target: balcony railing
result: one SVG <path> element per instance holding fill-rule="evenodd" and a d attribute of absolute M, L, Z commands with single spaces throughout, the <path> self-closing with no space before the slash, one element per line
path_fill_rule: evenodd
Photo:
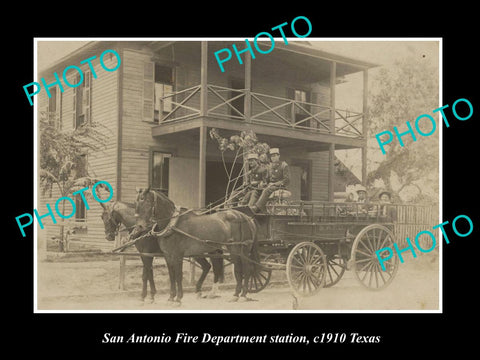
<path fill-rule="evenodd" d="M 324 105 L 284 98 L 255 92 L 244 89 L 236 89 L 209 84 L 206 86 L 207 104 L 205 115 L 201 113 L 200 99 L 201 85 L 198 85 L 166 95 L 160 98 L 159 111 L 160 115 L 159 124 L 166 124 L 194 118 L 204 115 L 214 118 L 227 119 L 234 121 L 243 121 L 279 127 L 304 130 L 313 132 L 333 134 L 363 139 L 362 124 L 364 117 L 363 113 L 333 108 Z M 163 111 L 168 101 L 170 112 Z M 245 109 L 245 103 L 249 103 L 249 111 Z M 334 117 L 334 128 L 331 124 Z"/>

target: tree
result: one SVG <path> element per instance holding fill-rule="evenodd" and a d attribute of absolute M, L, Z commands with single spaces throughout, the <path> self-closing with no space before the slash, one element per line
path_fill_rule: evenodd
<path fill-rule="evenodd" d="M 40 185 L 43 195 L 47 194 L 51 197 L 55 186 L 61 197 L 67 197 L 77 190 L 79 190 L 84 187 L 93 185 L 97 180 L 89 176 L 85 156 L 90 151 L 100 151 L 106 143 L 103 136 L 96 128 L 98 125 L 92 122 L 88 124 L 84 124 L 73 131 L 67 132 L 59 130 L 57 126 L 58 122 L 54 120 L 55 114 L 44 112 L 40 112 L 39 121 L 39 173 Z M 64 238 L 64 220 L 62 217 L 60 227 L 60 235 L 59 250 L 63 252 L 64 248 L 63 240 Z M 65 201 L 62 201 L 62 206 L 61 213 L 65 214 Z"/>
<path fill-rule="evenodd" d="M 380 132 L 388 130 L 393 132 L 393 126 L 397 126 L 400 133 L 408 130 L 405 122 L 409 121 L 414 129 L 416 118 L 423 114 L 435 115 L 431 112 L 439 106 L 438 68 L 421 58 L 408 57 L 397 61 L 393 67 L 380 69 L 379 75 L 372 80 L 376 87 L 376 91 L 370 94 L 369 104 L 370 134 L 374 135 Z M 386 153 L 378 164 L 377 168 L 368 174 L 367 183 L 371 184 L 377 179 L 381 179 L 387 188 L 400 193 L 408 188 L 416 190 L 417 198 L 428 199 L 425 189 L 432 189 L 431 193 L 438 194 L 438 179 L 439 127 L 443 123 L 436 121 L 436 132 L 426 138 L 416 133 L 417 141 L 414 143 L 410 135 L 402 136 L 403 148 L 396 138 L 386 147 Z M 426 119 L 419 121 L 419 126 L 423 133 L 429 133 L 433 125 Z M 380 151 L 376 140 L 370 154 Z"/>

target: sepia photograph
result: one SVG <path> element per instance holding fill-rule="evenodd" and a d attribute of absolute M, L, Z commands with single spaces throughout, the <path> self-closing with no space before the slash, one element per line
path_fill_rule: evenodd
<path fill-rule="evenodd" d="M 34 232 L 35 246 L 34 312 L 279 312 L 283 313 L 442 312 L 442 247 L 446 246 L 438 225 L 448 220 L 464 235 L 466 219 L 443 219 L 440 215 L 442 204 L 441 142 L 445 113 L 451 122 L 467 117 L 472 104 L 461 99 L 442 112 L 442 38 L 324 38 L 288 36 L 288 40 L 272 32 L 273 37 L 237 38 L 34 38 L 35 80 L 24 86 L 25 105 L 34 108 L 36 145 L 34 213 L 16 216 L 20 236 Z M 306 33 L 298 20 L 298 33 Z"/>

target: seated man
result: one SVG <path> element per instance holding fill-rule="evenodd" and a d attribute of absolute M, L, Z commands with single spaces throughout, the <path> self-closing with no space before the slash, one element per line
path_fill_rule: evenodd
<path fill-rule="evenodd" d="M 267 181 L 267 167 L 260 164 L 258 156 L 256 153 L 251 153 L 247 155 L 248 167 L 249 170 L 247 174 L 246 194 L 239 204 L 253 206 L 257 201 L 261 194 L 263 189 L 266 185 Z"/>
<path fill-rule="evenodd" d="M 395 206 L 390 206 L 388 205 L 392 203 L 391 200 L 391 194 L 388 190 L 384 190 L 379 193 L 380 206 L 379 207 L 379 215 L 386 218 L 389 221 L 395 222 L 397 219 L 397 211 Z"/>
<path fill-rule="evenodd" d="M 280 162 L 280 153 L 278 148 L 271 148 L 270 151 L 271 163 L 268 169 L 268 183 L 267 187 L 263 190 L 261 195 L 257 202 L 252 207 L 253 212 L 266 212 L 266 204 L 271 194 L 276 190 L 285 189 L 288 184 L 290 179 L 289 170 L 288 164 L 284 161 Z"/>
<path fill-rule="evenodd" d="M 365 187 L 360 184 L 358 184 L 354 187 L 356 188 L 357 198 L 357 203 L 365 204 L 368 203 L 367 195 L 367 191 Z M 366 214 L 368 211 L 368 205 L 357 205 L 358 213 L 363 214 L 361 213 Z"/>

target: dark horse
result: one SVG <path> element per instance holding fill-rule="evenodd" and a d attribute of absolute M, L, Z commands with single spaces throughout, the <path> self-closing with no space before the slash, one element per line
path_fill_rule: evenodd
<path fill-rule="evenodd" d="M 182 260 L 184 256 L 204 255 L 220 249 L 227 249 L 234 266 L 234 272 L 236 280 L 236 287 L 232 301 L 240 299 L 251 300 L 246 297 L 248 281 L 252 270 L 251 258 L 256 258 L 256 226 L 253 220 L 242 212 L 235 210 L 225 210 L 210 214 L 197 214 L 191 210 L 176 216 L 174 203 L 163 194 L 147 188 L 138 192 L 136 202 L 136 232 L 143 233 L 153 228 L 156 233 L 165 230 L 166 234 L 157 237 L 158 243 L 166 259 L 171 284 L 169 301 L 174 301 L 180 303 L 183 296 L 182 281 Z M 170 220 L 175 216 L 175 224 Z"/>
<path fill-rule="evenodd" d="M 104 223 L 106 239 L 110 241 L 114 240 L 120 226 L 122 223 L 130 232 L 135 226 L 136 222 L 134 205 L 117 201 L 113 203 L 100 203 L 103 208 L 102 219 Z M 213 296 L 218 286 L 218 282 L 222 283 L 224 279 L 224 266 L 222 258 L 211 258 L 212 266 L 209 263 L 204 257 L 193 258 L 202 267 L 202 273 L 196 284 L 196 293 L 200 298 L 202 285 L 211 267 L 213 266 L 214 278 L 214 284 L 211 295 Z M 153 256 L 140 256 L 143 264 L 143 271 L 142 276 L 143 284 L 141 298 L 143 302 L 147 294 L 147 282 L 150 282 L 150 296 L 151 302 L 153 302 L 156 291 L 153 275 Z M 138 240 L 135 245 L 139 253 L 152 254 L 161 253 L 160 247 L 154 236 L 149 236 Z"/>

